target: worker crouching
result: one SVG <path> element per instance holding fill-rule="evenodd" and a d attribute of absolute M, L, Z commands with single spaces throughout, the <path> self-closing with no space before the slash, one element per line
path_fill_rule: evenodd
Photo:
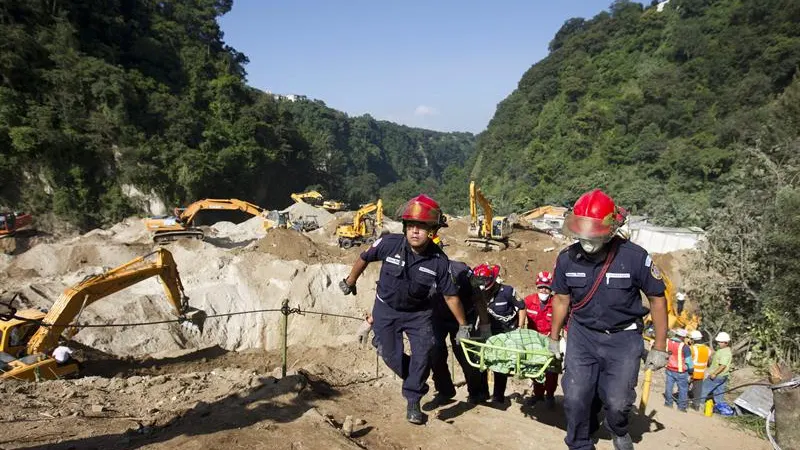
<path fill-rule="evenodd" d="M 388 367 L 403 379 L 402 392 L 408 403 L 406 414 L 407 420 L 414 424 L 423 424 L 427 418 L 420 408 L 420 400 L 427 393 L 429 388 L 426 382 L 431 370 L 431 358 L 435 343 L 432 322 L 433 307 L 436 296 L 441 294 L 459 326 L 457 340 L 468 337 L 472 326 L 467 324 L 463 308 L 457 296 L 457 289 L 449 274 L 449 261 L 439 246 L 432 244 L 431 239 L 439 228 L 447 225 L 438 203 L 429 197 L 420 195 L 407 202 L 402 212 L 403 234 L 390 234 L 382 236 L 356 260 L 347 278 L 340 282 L 340 288 L 346 294 L 356 294 L 356 282 L 370 262 L 382 261 L 372 315 L 374 336 L 373 344 Z M 411 350 L 411 356 L 404 354 L 403 337 L 404 333 L 408 338 Z"/>

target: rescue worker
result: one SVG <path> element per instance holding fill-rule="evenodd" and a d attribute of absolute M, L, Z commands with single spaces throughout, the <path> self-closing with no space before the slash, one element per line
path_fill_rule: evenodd
<path fill-rule="evenodd" d="M 420 195 L 408 201 L 402 211 L 403 234 L 386 234 L 375 241 L 355 262 L 348 276 L 338 284 L 344 294 L 356 294 L 356 282 L 370 262 L 382 261 L 372 314 L 373 344 L 389 368 L 404 380 L 402 391 L 407 403 L 406 419 L 413 424 L 423 424 L 427 417 L 420 409 L 420 400 L 428 391 L 427 379 L 430 373 L 431 357 L 434 345 L 432 326 L 432 308 L 437 294 L 442 294 L 459 327 L 457 339 L 469 336 L 471 327 L 467 322 L 456 288 L 449 274 L 449 260 L 440 247 L 431 244 L 431 237 L 447 223 L 437 202 L 426 195 Z M 404 332 L 410 341 L 411 355 L 404 354 L 403 336 Z"/>
<path fill-rule="evenodd" d="M 693 369 L 693 364 L 690 343 L 686 342 L 688 338 L 688 334 L 685 329 L 681 328 L 675 330 L 673 336 L 667 341 L 667 349 L 669 357 L 665 372 L 665 406 L 671 409 L 673 402 L 673 391 L 676 384 L 678 391 L 678 411 L 687 412 L 688 403 L 689 377 Z"/>
<path fill-rule="evenodd" d="M 467 401 L 474 404 L 481 403 L 489 399 L 488 386 L 483 385 L 482 380 L 484 376 L 481 371 L 469 364 L 463 351 L 457 343 L 456 336 L 460 326 L 442 297 L 439 297 L 434 306 L 433 324 L 436 343 L 432 365 L 432 376 L 437 394 L 434 398 L 432 403 L 425 406 L 432 408 L 446 403 L 456 395 L 456 390 L 448 366 L 448 352 L 447 347 L 448 337 L 455 356 L 464 374 L 468 392 Z M 472 271 L 467 264 L 457 261 L 450 261 L 450 274 L 458 289 L 458 297 L 462 303 L 467 321 L 474 328 L 478 320 L 479 313 L 477 309 L 473 298 L 474 294 L 470 281 Z"/>
<path fill-rule="evenodd" d="M 552 285 L 553 277 L 550 271 L 542 271 L 537 274 L 536 282 L 537 294 L 528 296 L 524 299 L 526 311 L 526 316 L 527 328 L 534 330 L 546 336 L 550 335 L 552 323 L 552 302 L 550 301 L 552 296 Z M 548 369 L 545 374 L 545 380 L 543 384 L 536 381 L 532 381 L 533 394 L 532 404 L 544 400 L 548 408 L 553 408 L 555 404 L 555 400 L 554 396 L 558 381 L 558 372 L 554 370 Z"/>
<path fill-rule="evenodd" d="M 730 337 L 728 333 L 724 332 L 720 332 L 715 338 L 718 348 L 712 357 L 707 376 L 703 383 L 702 393 L 701 397 L 704 401 L 713 395 L 714 403 L 714 412 L 726 416 L 734 415 L 733 409 L 724 401 L 724 396 L 732 362 L 732 353 L 730 347 Z"/>
<path fill-rule="evenodd" d="M 692 358 L 693 362 L 693 368 L 691 384 L 692 406 L 694 410 L 701 410 L 703 406 L 702 390 L 703 382 L 710 357 L 713 352 L 708 346 L 702 343 L 703 335 L 699 330 L 695 330 L 690 333 Z"/>
<path fill-rule="evenodd" d="M 567 429 L 565 442 L 570 449 L 583 450 L 595 448 L 590 437 L 598 425 L 596 414 L 601 404 L 605 412 L 605 425 L 611 431 L 614 449 L 633 449 L 633 443 L 628 432 L 629 416 L 636 395 L 635 390 L 641 358 L 644 351 L 642 332 L 642 317 L 648 313 L 641 300 L 640 291 L 648 297 L 655 330 L 655 345 L 647 354 L 646 367 L 655 370 L 665 367 L 668 357 L 666 352 L 667 312 L 663 277 L 645 249 L 621 237 L 615 236 L 618 226 L 624 222 L 624 217 L 610 197 L 598 188 L 582 195 L 565 219 L 564 231 L 579 241 L 560 252 L 557 258 L 553 284 L 553 318 L 549 348 L 556 357 L 560 358 L 559 338 L 565 321 L 570 320 L 564 365 L 565 371 L 562 382 Z"/>
<path fill-rule="evenodd" d="M 498 280 L 500 269 L 498 265 L 482 264 L 475 267 L 472 272 L 472 285 L 479 290 L 481 299 L 487 310 L 491 335 L 506 333 L 522 327 L 525 319 L 525 303 L 517 298 L 515 289 L 508 285 L 501 284 Z M 508 375 L 500 372 L 493 372 L 494 383 L 491 402 L 504 404 Z M 488 376 L 483 381 L 486 391 L 488 391 Z"/>

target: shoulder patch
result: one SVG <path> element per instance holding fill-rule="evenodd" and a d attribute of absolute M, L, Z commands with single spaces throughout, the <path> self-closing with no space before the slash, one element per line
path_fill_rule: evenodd
<path fill-rule="evenodd" d="M 663 276 L 660 270 L 657 266 L 656 264 L 651 264 L 650 269 L 651 274 L 654 278 L 658 280 L 662 280 Z"/>

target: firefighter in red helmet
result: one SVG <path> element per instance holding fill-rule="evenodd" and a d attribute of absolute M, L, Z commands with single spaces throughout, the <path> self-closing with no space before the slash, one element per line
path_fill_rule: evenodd
<path fill-rule="evenodd" d="M 369 263 L 378 261 L 382 263 L 372 315 L 374 336 L 373 343 L 386 364 L 403 380 L 402 392 L 408 403 L 406 413 L 407 420 L 414 424 L 423 424 L 427 417 L 420 409 L 420 399 L 430 390 L 426 382 L 431 370 L 431 359 L 435 341 L 432 324 L 433 305 L 442 294 L 459 327 L 457 339 L 469 337 L 472 326 L 467 323 L 463 307 L 457 295 L 458 290 L 449 273 L 449 260 L 440 247 L 432 243 L 432 238 L 441 227 L 447 226 L 445 217 L 436 201 L 425 195 L 419 195 L 406 203 L 402 211 L 403 234 L 387 234 L 380 238 L 356 260 L 348 276 L 340 282 L 340 287 L 345 294 L 356 294 L 356 282 Z M 404 332 L 408 337 L 411 350 L 411 356 L 404 354 L 403 336 Z"/>
<path fill-rule="evenodd" d="M 553 275 L 548 271 L 542 271 L 537 274 L 536 281 L 537 293 L 528 296 L 524 299 L 527 319 L 527 328 L 534 330 L 545 336 L 549 336 L 551 330 L 552 318 L 552 304 L 551 300 Z M 558 371 L 554 370 L 548 370 L 545 375 L 545 379 L 544 383 L 532 382 L 533 393 L 532 404 L 543 400 L 549 408 L 553 408 L 555 404 L 555 398 L 554 396 L 558 381 Z"/>
<path fill-rule="evenodd" d="M 614 449 L 634 449 L 628 430 L 629 414 L 636 396 L 635 389 L 643 348 L 642 319 L 649 311 L 652 315 L 656 335 L 653 349 L 649 352 L 645 363 L 647 368 L 657 370 L 665 367 L 668 357 L 666 350 L 667 316 L 663 277 L 647 251 L 641 247 L 617 235 L 617 228 L 623 223 L 625 214 L 605 192 L 596 189 L 582 195 L 565 219 L 564 232 L 578 240 L 557 256 L 553 284 L 553 319 L 550 335 L 550 350 L 560 358 L 559 337 L 566 320 L 570 322 L 564 363 L 565 371 L 562 383 L 567 428 L 566 445 L 573 450 L 594 449 L 591 436 L 598 424 L 596 417 L 601 402 L 605 412 L 605 424 L 611 433 Z M 649 298 L 650 310 L 642 305 L 641 291 Z"/>

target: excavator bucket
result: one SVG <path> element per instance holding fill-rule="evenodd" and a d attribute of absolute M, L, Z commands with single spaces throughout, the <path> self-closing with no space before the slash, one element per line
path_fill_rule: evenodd
<path fill-rule="evenodd" d="M 188 307 L 181 318 L 181 327 L 190 332 L 195 333 L 202 334 L 207 314 L 202 310 L 192 307 Z"/>

